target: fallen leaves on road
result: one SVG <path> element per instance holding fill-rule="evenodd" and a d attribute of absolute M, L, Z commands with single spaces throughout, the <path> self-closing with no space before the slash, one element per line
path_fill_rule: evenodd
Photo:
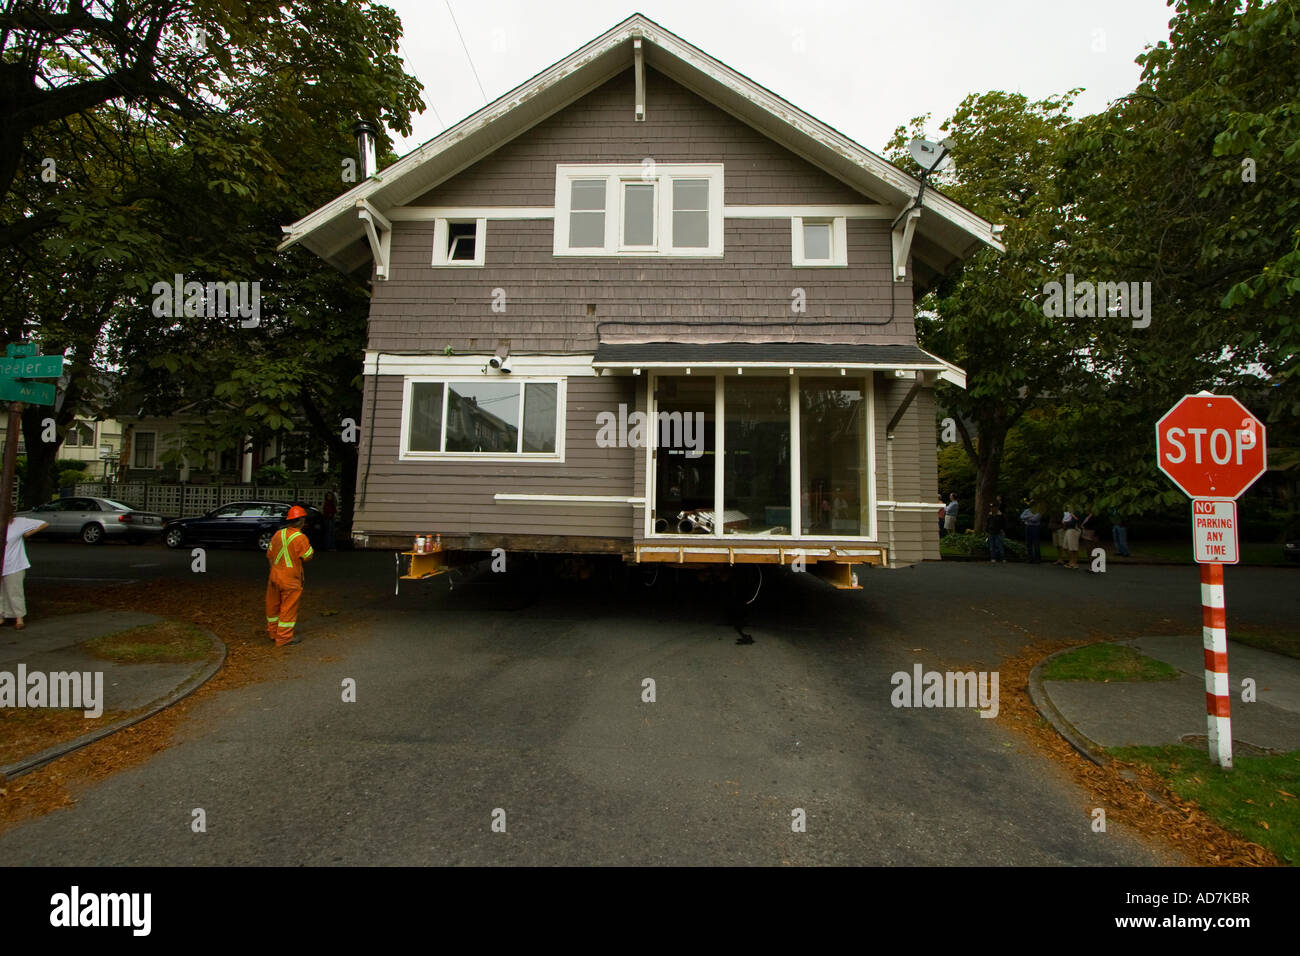
<path fill-rule="evenodd" d="M 1083 640 L 1038 641 L 1024 646 L 1018 654 L 1002 661 L 999 668 L 1001 693 L 998 721 L 1031 739 L 1039 751 L 1053 756 L 1089 794 L 1089 805 L 1080 809 L 1080 826 L 1087 826 L 1087 816 L 1094 807 L 1104 807 L 1108 824 L 1119 823 L 1157 840 L 1196 866 L 1281 866 L 1281 861 L 1265 847 L 1228 832 L 1192 802 L 1181 798 L 1149 767 L 1116 761 L 1100 767 L 1080 755 L 1040 716 L 1028 694 L 1028 674 L 1035 665 L 1051 653 L 1094 641 L 1095 637 Z"/>
<path fill-rule="evenodd" d="M 289 649 L 275 648 L 265 631 L 264 586 L 235 581 L 159 580 L 102 588 L 65 585 L 57 589 L 39 584 L 28 585 L 29 598 L 45 608 L 71 613 L 97 608 L 140 611 L 190 623 L 214 633 L 226 645 L 227 655 L 224 664 L 213 677 L 190 696 L 153 716 L 10 782 L 0 796 L 0 829 L 75 804 L 74 792 L 119 771 L 142 764 L 171 745 L 174 734 L 182 727 L 191 712 L 217 693 L 260 681 L 284 679 L 293 675 L 291 661 L 309 655 L 315 661 L 314 641 L 335 636 L 333 631 L 311 629 L 308 643 Z M 310 613 L 311 590 L 304 597 L 305 613 Z"/>

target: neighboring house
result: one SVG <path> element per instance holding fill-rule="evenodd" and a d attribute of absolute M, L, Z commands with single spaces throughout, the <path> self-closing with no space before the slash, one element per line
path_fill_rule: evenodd
<path fill-rule="evenodd" d="M 112 475 L 117 467 L 122 441 L 122 423 L 114 418 L 100 421 L 78 419 L 66 434 L 58 458 L 71 459 L 88 462 L 84 473 L 91 478 L 102 478 Z"/>
<path fill-rule="evenodd" d="M 361 547 L 407 548 L 418 533 L 439 532 L 447 549 L 612 552 L 637 562 L 805 562 L 846 587 L 851 563 L 903 564 L 939 556 L 934 528 L 936 473 L 933 387 L 941 377 L 964 387 L 964 372 L 917 347 L 912 299 L 982 245 L 1001 249 L 995 228 L 930 187 L 915 210 L 920 182 L 639 14 L 634 15 L 563 60 L 288 228 L 284 246 L 301 243 L 341 270 L 369 269 L 373 278 L 353 537 Z M 650 416 L 661 447 L 649 449 L 635 412 Z"/>
<path fill-rule="evenodd" d="M 111 475 L 116 467 L 122 439 L 122 424 L 114 419 L 99 421 L 79 417 L 64 435 L 56 458 L 83 461 L 87 463 L 85 474 L 90 478 L 103 478 L 107 474 Z M 7 432 L 7 416 L 0 418 L 0 446 L 2 446 Z M 25 456 L 27 452 L 25 436 L 19 435 L 18 456 Z"/>
<path fill-rule="evenodd" d="M 174 454 L 184 447 L 184 428 L 197 420 L 183 410 L 172 416 L 122 416 L 123 430 L 118 480 L 130 482 L 151 481 L 217 484 L 251 483 L 255 472 L 264 465 L 279 464 L 287 468 L 294 483 L 310 484 L 328 465 L 325 453 L 315 449 L 315 443 L 307 437 L 278 436 L 262 444 L 239 451 L 196 453 L 189 456 Z"/>

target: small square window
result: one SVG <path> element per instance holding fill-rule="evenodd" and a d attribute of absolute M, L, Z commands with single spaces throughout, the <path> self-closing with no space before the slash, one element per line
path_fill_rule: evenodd
<path fill-rule="evenodd" d="M 447 258 L 451 261 L 475 261 L 476 222 L 448 222 L 448 243 Z"/>
<path fill-rule="evenodd" d="M 826 261 L 831 260 L 831 225 L 827 223 L 811 223 L 805 222 L 803 226 L 804 238 L 804 255 L 807 260 Z"/>
<path fill-rule="evenodd" d="M 819 219 L 796 217 L 792 219 L 792 264 L 797 267 L 847 267 L 846 219 L 842 217 Z"/>
<path fill-rule="evenodd" d="M 436 267 L 481 267 L 485 263 L 486 219 L 460 220 L 437 219 L 435 223 L 432 265 Z"/>

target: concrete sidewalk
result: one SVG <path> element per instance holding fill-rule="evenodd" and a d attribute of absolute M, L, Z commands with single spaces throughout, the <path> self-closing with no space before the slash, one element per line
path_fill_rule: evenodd
<path fill-rule="evenodd" d="M 1183 743 L 1206 734 L 1205 689 L 1202 637 L 1198 636 L 1151 636 L 1121 642 L 1152 658 L 1166 662 L 1181 673 L 1176 680 L 1131 682 L 1045 681 L 1039 677 L 1045 658 L 1030 675 L 1030 692 L 1039 711 L 1081 752 L 1100 763 L 1100 748 L 1143 745 L 1154 746 Z M 1300 660 L 1229 641 L 1228 653 L 1233 749 L 1285 752 L 1300 749 Z M 1242 681 L 1247 678 L 1255 680 L 1256 702 L 1242 701 Z"/>
<path fill-rule="evenodd" d="M 86 733 L 40 752 L 24 756 L 0 769 L 0 775 L 7 777 L 19 775 L 154 714 L 197 689 L 219 669 L 225 658 L 225 645 L 214 635 L 208 634 L 214 651 L 206 660 L 180 663 L 117 663 L 92 655 L 80 645 L 94 638 L 165 621 L 161 616 L 132 612 L 108 610 L 31 620 L 21 632 L 11 625 L 0 628 L 0 670 L 16 677 L 20 663 L 27 673 L 82 672 L 103 673 L 102 718 L 86 718 Z M 104 721 L 109 715 L 129 712 L 127 716 Z"/>

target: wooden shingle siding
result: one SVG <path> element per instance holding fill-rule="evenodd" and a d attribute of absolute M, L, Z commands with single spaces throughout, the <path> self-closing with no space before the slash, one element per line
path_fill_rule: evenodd
<path fill-rule="evenodd" d="M 598 323 L 622 320 L 637 323 L 648 340 L 673 329 L 649 324 L 675 319 L 780 324 L 742 332 L 743 339 L 914 344 L 910 283 L 891 283 L 888 220 L 851 220 L 847 222 L 849 267 L 841 269 L 794 268 L 791 264 L 790 219 L 725 219 L 723 259 L 586 257 L 555 258 L 552 220 L 492 220 L 487 223 L 484 268 L 432 269 L 433 222 L 395 222 L 389 280 L 374 282 L 369 345 L 376 350 L 491 351 L 498 338 L 510 338 L 514 351 L 595 351 Z M 647 70 L 647 121 L 632 120 L 633 77 L 630 69 L 418 199 L 413 205 L 458 206 L 553 206 L 556 163 L 640 163 L 649 156 L 658 163 L 723 162 L 726 205 L 861 204 L 870 200 L 664 76 Z M 804 289 L 806 312 L 791 313 L 792 290 Z M 506 312 L 491 311 L 495 288 L 506 295 Z M 830 328 L 799 327 L 826 321 L 842 323 Z"/>
<path fill-rule="evenodd" d="M 494 533 L 525 534 L 562 534 L 627 537 L 629 506 L 572 506 L 495 502 L 495 493 L 607 495 L 629 495 L 632 484 L 633 449 L 597 447 L 596 414 L 634 401 L 633 383 L 627 378 L 581 377 L 569 378 L 566 417 L 566 454 L 564 462 L 399 461 L 403 377 L 384 375 L 366 377 L 359 458 L 359 474 L 355 533 L 375 535 L 438 532 L 445 534 Z M 369 445 L 373 394 L 375 419 L 373 456 Z"/>
<path fill-rule="evenodd" d="M 392 233 L 390 279 L 373 283 L 368 348 L 383 353 L 492 352 L 500 338 L 510 340 L 512 353 L 545 352 L 591 354 L 603 342 L 716 340 L 915 345 L 911 283 L 891 281 L 889 219 L 848 219 L 848 268 L 796 268 L 791 265 L 791 220 L 725 218 L 723 258 L 555 257 L 552 220 L 487 220 L 483 268 L 432 268 L 433 222 L 397 220 Z M 362 535 L 562 535 L 584 540 L 617 539 L 628 546 L 644 540 L 644 511 L 641 507 L 495 502 L 495 493 L 646 496 L 645 449 L 598 448 L 596 413 L 646 408 L 648 376 L 573 376 L 567 382 L 565 461 L 400 461 L 402 376 L 366 377 L 355 531 Z M 862 205 L 873 201 L 662 75 L 647 69 L 647 120 L 633 122 L 633 73 L 630 69 L 420 197 L 412 205 L 447 207 L 551 207 L 555 200 L 555 166 L 560 163 L 723 163 L 726 205 Z M 922 390 L 895 432 L 893 497 L 900 501 L 929 501 L 935 494 L 933 393 Z M 886 373 L 873 375 L 876 498 L 888 499 L 885 428 L 912 382 Z M 894 513 L 895 560 L 904 564 L 938 556 L 934 517 L 930 512 L 900 511 Z M 878 512 L 875 541 L 888 545 L 888 516 Z M 806 312 L 790 311 L 794 289 L 804 290 Z M 498 289 L 505 295 L 505 312 L 491 309 Z"/>

